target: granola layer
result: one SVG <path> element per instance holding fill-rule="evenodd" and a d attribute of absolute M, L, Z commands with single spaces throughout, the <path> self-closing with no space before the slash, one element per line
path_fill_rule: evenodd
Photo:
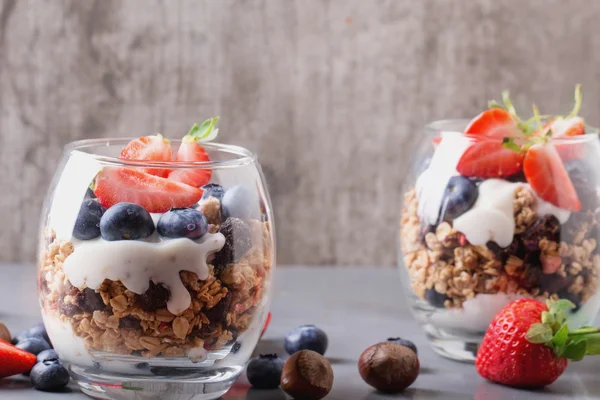
<path fill-rule="evenodd" d="M 148 290 L 142 294 L 136 294 L 126 288 L 121 281 L 105 280 L 97 291 L 86 287 L 77 288 L 72 285 L 63 270 L 63 263 L 75 249 L 72 242 L 58 240 L 52 235 L 45 251 L 40 272 L 40 290 L 45 315 L 57 318 L 70 325 L 76 335 L 82 339 L 89 350 L 129 355 L 177 357 L 189 356 L 192 349 L 216 350 L 233 343 L 240 334 L 247 330 L 267 291 L 272 263 L 272 241 L 269 223 L 250 219 L 245 224 L 250 233 L 242 257 L 217 254 L 209 266 L 209 277 L 201 281 L 194 272 L 180 271 L 180 277 L 192 299 L 189 308 L 176 316 L 165 307 L 170 295 L 169 289 L 159 283 L 150 281 Z M 210 221 L 209 232 L 219 232 L 221 219 L 218 200 L 210 198 L 199 206 Z"/>
<path fill-rule="evenodd" d="M 540 216 L 535 212 L 536 198 L 528 187 L 520 186 L 515 191 L 514 203 L 515 235 L 512 243 L 506 248 L 501 248 L 493 242 L 478 246 L 470 244 L 462 233 L 455 231 L 449 223 L 443 222 L 436 226 L 422 224 L 417 213 L 419 203 L 414 189 L 405 194 L 401 225 L 401 244 L 405 266 L 408 271 L 414 293 L 422 299 L 438 299 L 436 306 L 448 308 L 460 308 L 465 301 L 478 295 L 502 293 L 544 298 L 567 298 L 579 306 L 597 292 L 600 256 L 597 244 L 598 214 L 593 211 L 573 213 L 565 225 L 560 225 L 557 219 L 551 215 Z"/>

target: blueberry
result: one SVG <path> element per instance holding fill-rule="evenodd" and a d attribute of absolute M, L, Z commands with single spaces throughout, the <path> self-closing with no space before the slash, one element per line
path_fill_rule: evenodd
<path fill-rule="evenodd" d="M 225 219 L 229 217 L 244 219 L 254 218 L 255 219 L 260 219 L 260 208 L 258 196 L 257 196 L 255 191 L 252 191 L 244 186 L 237 185 L 230 188 L 224 195 L 221 202 L 223 215 Z"/>
<path fill-rule="evenodd" d="M 53 349 L 48 349 L 40 352 L 37 356 L 37 363 L 49 360 L 58 360 L 59 358 L 58 353 Z"/>
<path fill-rule="evenodd" d="M 289 332 L 285 337 L 284 346 L 286 351 L 291 355 L 301 350 L 311 350 L 323 355 L 325 354 L 328 344 L 328 338 L 324 331 L 313 325 L 302 325 Z"/>
<path fill-rule="evenodd" d="M 504 179 L 510 182 L 521 183 L 527 183 L 527 180 L 525 176 L 523 171 L 521 171 L 506 178 Z"/>
<path fill-rule="evenodd" d="M 12 343 L 15 344 L 29 338 L 34 337 L 40 337 L 50 343 L 50 341 L 47 332 L 43 323 L 38 323 L 30 328 L 20 332 L 13 338 Z"/>
<path fill-rule="evenodd" d="M 78 292 L 75 297 L 75 301 L 76 305 L 84 311 L 91 313 L 105 309 L 105 305 L 102 298 L 100 294 L 94 290 L 90 288 L 84 288 L 83 290 Z"/>
<path fill-rule="evenodd" d="M 564 164 L 565 167 L 581 202 L 583 210 L 592 210 L 596 208 L 599 201 L 598 195 L 594 184 L 595 178 L 594 170 L 588 164 L 581 160 L 574 160 Z"/>
<path fill-rule="evenodd" d="M 454 176 L 449 181 L 445 191 L 443 197 L 440 213 L 441 220 L 448 222 L 451 222 L 458 217 L 470 209 L 476 201 L 478 196 L 478 189 L 476 183 L 465 177 L 459 176 Z"/>
<path fill-rule="evenodd" d="M 100 223 L 100 229 L 102 238 L 108 241 L 125 240 L 133 240 L 147 238 L 155 231 L 154 223 L 150 214 L 144 208 L 139 205 L 132 203 L 121 202 L 114 205 L 107 210 L 102 217 Z"/>
<path fill-rule="evenodd" d="M 203 213 L 197 210 L 190 208 L 184 208 L 180 209 L 173 209 L 161 216 L 157 224 L 157 231 L 162 236 L 172 238 L 181 238 L 198 239 L 207 233 L 208 229 L 208 225 L 207 220 Z"/>
<path fill-rule="evenodd" d="M 284 363 L 276 354 L 270 354 L 266 355 L 261 355 L 258 357 L 251 360 L 248 365 L 246 373 L 249 383 L 254 387 L 260 389 L 274 389 L 279 387 L 281 377 Z"/>
<path fill-rule="evenodd" d="M 37 390 L 53 392 L 56 391 L 60 391 L 66 387 L 69 382 L 70 377 L 68 372 L 64 366 L 57 360 L 45 360 L 47 361 L 40 362 L 35 365 L 31 371 L 30 376 L 31 382 Z"/>
<path fill-rule="evenodd" d="M 437 308 L 444 308 L 445 304 L 444 306 L 445 301 L 449 298 L 444 294 L 438 293 L 435 289 L 431 288 L 433 289 L 427 289 L 425 293 L 426 300 L 433 306 Z"/>
<path fill-rule="evenodd" d="M 220 225 L 219 232 L 224 235 L 226 241 L 223 247 L 215 256 L 214 265 L 218 267 L 216 272 L 217 276 L 223 268 L 228 264 L 238 262 L 252 246 L 252 234 L 250 226 L 239 218 L 228 218 Z"/>
<path fill-rule="evenodd" d="M 575 308 L 568 310 L 573 313 L 577 312 L 580 308 L 582 303 L 582 299 L 580 295 L 568 291 L 568 290 L 564 289 L 558 293 L 558 297 L 561 299 L 566 299 L 571 301 L 575 306 Z"/>
<path fill-rule="evenodd" d="M 85 199 L 82 204 L 73 229 L 73 236 L 78 239 L 83 240 L 89 240 L 100 236 L 100 222 L 102 217 L 106 210 L 99 202 L 93 199 Z"/>
<path fill-rule="evenodd" d="M 225 189 L 220 185 L 214 183 L 210 183 L 203 186 L 202 187 L 203 192 L 201 200 L 208 199 L 209 197 L 213 197 L 221 201 L 225 193 Z"/>
<path fill-rule="evenodd" d="M 50 340 L 46 329 L 44 323 L 40 322 L 40 323 L 33 325 L 28 331 L 30 336 L 36 336 L 41 337 L 49 343 L 50 343 Z"/>
<path fill-rule="evenodd" d="M 88 187 L 85 194 L 84 198 L 89 199 L 93 199 L 97 198 L 97 197 L 93 191 L 90 187 Z"/>
<path fill-rule="evenodd" d="M 43 351 L 51 348 L 47 341 L 40 337 L 31 337 L 23 340 L 17 343 L 16 347 L 26 351 L 32 354 L 37 355 Z"/>
<path fill-rule="evenodd" d="M 415 344 L 412 341 L 404 339 L 398 337 L 396 338 L 388 338 L 387 341 L 390 342 L 396 343 L 404 346 L 412 350 L 417 354 L 418 354 L 417 348 Z"/>

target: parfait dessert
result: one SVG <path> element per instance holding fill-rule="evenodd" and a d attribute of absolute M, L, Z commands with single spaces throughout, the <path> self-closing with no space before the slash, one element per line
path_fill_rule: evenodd
<path fill-rule="evenodd" d="M 599 236 L 600 206 L 598 170 L 600 159 L 600 146 L 596 132 L 587 131 L 583 119 L 577 115 L 581 104 L 581 91 L 578 85 L 575 95 L 575 107 L 568 116 L 540 116 L 535 105 L 532 119 L 519 118 L 505 91 L 502 105 L 492 101 L 490 108 L 469 121 L 450 120 L 433 123 L 429 129 L 434 135 L 428 139 L 427 147 L 432 149 L 432 156 L 421 159 L 416 179 L 404 194 L 400 241 L 403 265 L 416 314 L 438 351 L 453 358 L 470 359 L 494 315 L 511 300 L 520 297 L 569 299 L 578 306 L 571 316 L 570 327 L 590 323 L 598 311 L 600 300 L 598 295 L 600 260 Z"/>
<path fill-rule="evenodd" d="M 52 343 L 84 391 L 94 396 L 120 398 L 120 391 L 132 389 L 167 398 L 173 387 L 144 382 L 167 382 L 171 379 L 190 382 L 189 386 L 178 387 L 175 393 L 204 393 L 206 399 L 219 397 L 233 382 L 242 370 L 257 342 L 268 312 L 269 286 L 274 260 L 272 216 L 260 169 L 253 154 L 241 148 L 209 143 L 216 135 L 216 117 L 196 126 L 177 144 L 159 135 L 146 136 L 133 140 L 96 140 L 76 142 L 67 147 L 61 167 L 50 190 L 43 216 L 40 256 L 39 291 L 43 317 Z"/>

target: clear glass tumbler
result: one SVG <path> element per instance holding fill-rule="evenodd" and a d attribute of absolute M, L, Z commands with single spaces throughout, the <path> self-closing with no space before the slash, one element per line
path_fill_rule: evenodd
<path fill-rule="evenodd" d="M 66 146 L 61 162 L 48 191 L 42 214 L 39 256 L 39 299 L 49 336 L 63 363 L 85 393 L 94 397 L 110 399 L 216 399 L 226 392 L 243 370 L 258 341 L 268 313 L 271 281 L 275 264 L 275 252 L 272 210 L 261 169 L 254 154 L 240 147 L 210 143 L 202 144 L 211 161 L 199 162 L 166 162 L 130 161 L 119 158 L 119 152 L 130 140 L 95 139 L 75 142 Z M 194 178 L 200 176 L 210 184 L 199 188 L 165 178 L 171 170 Z"/>
<path fill-rule="evenodd" d="M 481 179 L 460 175 L 458 165 L 464 153 L 476 143 L 489 153 L 502 150 L 502 138 L 463 135 L 468 120 L 444 120 L 428 125 L 413 158 L 412 169 L 406 176 L 399 242 L 399 264 L 404 285 L 413 313 L 424 329 L 435 351 L 447 357 L 463 361 L 472 361 L 489 324 L 497 312 L 512 300 L 522 297 L 536 298 L 541 300 L 563 298 L 571 300 L 577 307 L 570 312 L 569 326 L 573 328 L 592 323 L 600 308 L 600 195 L 600 143 L 597 132 L 572 137 L 554 138 L 543 144 L 538 144 L 553 161 L 541 166 L 526 178 L 522 170 L 514 175 Z M 529 183 L 531 177 L 537 182 L 563 182 L 568 181 L 560 171 L 566 171 L 582 207 L 570 210 L 540 198 Z M 482 162 L 494 163 L 494 156 L 480 154 Z M 568 192 L 565 184 L 558 191 Z"/>

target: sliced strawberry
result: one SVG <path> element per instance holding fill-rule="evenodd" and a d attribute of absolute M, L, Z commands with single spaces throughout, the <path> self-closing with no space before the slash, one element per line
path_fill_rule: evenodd
<path fill-rule="evenodd" d="M 136 169 L 116 167 L 104 167 L 96 177 L 94 192 L 101 204 L 107 208 L 119 202 L 132 202 L 140 205 L 150 212 L 165 212 L 172 208 L 183 208 L 188 207 L 198 202 L 202 195 L 202 190 L 182 183 L 148 174 Z"/>
<path fill-rule="evenodd" d="M 583 118 L 576 116 L 575 117 L 563 118 L 562 117 L 556 118 L 546 123 L 543 127 L 541 131 L 539 130 L 535 132 L 535 135 L 539 136 L 549 130 L 552 132 L 552 137 L 563 137 L 576 136 L 585 134 L 585 124 Z"/>
<path fill-rule="evenodd" d="M 140 137 L 131 141 L 127 146 L 122 149 L 120 157 L 125 159 L 134 160 L 168 161 L 172 161 L 172 149 L 169 141 L 158 134 L 156 135 Z M 140 170 L 156 176 L 167 177 L 170 171 L 169 169 L 151 168 L 138 168 Z"/>
<path fill-rule="evenodd" d="M 211 177 L 211 170 L 195 168 L 189 168 L 185 169 L 174 169 L 169 175 L 169 179 L 188 184 L 189 185 L 197 187 L 203 186 L 209 182 Z M 206 151 L 197 141 L 190 139 L 186 136 L 183 140 L 176 155 L 176 161 L 196 162 L 211 161 Z"/>
<path fill-rule="evenodd" d="M 35 355 L 20 349 L 5 341 L 0 339 L 0 378 L 6 377 L 23 373 L 29 372 L 36 363 L 36 357 Z"/>
<path fill-rule="evenodd" d="M 584 121 L 581 117 L 575 116 L 576 117 L 564 118 L 556 118 L 546 123 L 541 130 L 536 131 L 534 134 L 540 136 L 544 133 L 551 131 L 553 138 L 569 137 L 582 135 L 585 134 L 585 126 Z M 584 158 L 585 154 L 585 145 L 582 143 L 556 143 L 555 146 L 562 160 L 567 161 Z"/>
<path fill-rule="evenodd" d="M 581 210 L 581 204 L 576 191 L 565 168 L 558 152 L 554 146 L 550 142 L 545 144 L 537 144 L 530 147 L 526 154 L 523 167 L 525 176 L 528 182 L 537 195 L 542 199 L 555 205 L 560 208 L 572 211 L 577 211 Z"/>
<path fill-rule="evenodd" d="M 479 135 L 491 137 L 518 137 L 522 136 L 522 132 L 519 128 L 515 120 L 508 111 L 500 108 L 491 108 L 481 113 L 472 120 L 470 122 L 466 128 L 464 133 L 466 134 Z"/>
<path fill-rule="evenodd" d="M 523 164 L 523 154 L 503 147 L 502 143 L 494 141 L 481 141 L 473 144 L 465 151 L 458 163 L 456 168 L 459 173 L 464 176 L 485 178 L 504 177 L 512 175 L 520 171 Z"/>

